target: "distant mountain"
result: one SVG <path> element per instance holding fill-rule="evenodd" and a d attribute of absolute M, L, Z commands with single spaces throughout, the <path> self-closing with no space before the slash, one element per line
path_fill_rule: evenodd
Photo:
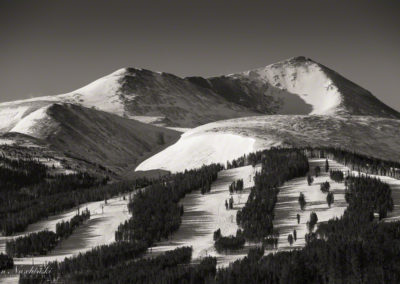
<path fill-rule="evenodd" d="M 400 114 L 384 104 L 367 91 L 326 67 L 305 57 L 295 57 L 269 66 L 236 74 L 209 78 L 195 77 L 181 78 L 171 74 L 133 68 L 122 68 L 75 91 L 66 94 L 42 97 L 5 103 L 0 103 L 0 134 L 9 131 L 22 119 L 38 109 L 56 102 L 73 104 L 108 112 L 119 116 L 157 125 L 190 128 L 218 120 L 267 114 L 311 114 L 369 115 L 390 118 L 400 118 Z"/>
<path fill-rule="evenodd" d="M 124 68 L 97 80 L 84 87 L 70 93 L 54 96 L 39 97 L 26 100 L 4 103 L 0 103 L 0 119 L 4 118 L 3 122 L 0 122 L 0 132 L 6 132 L 11 130 L 19 120 L 41 107 L 57 102 L 75 104 L 104 111 L 124 117 L 158 125 L 181 127 L 192 127 L 218 120 L 229 118 L 256 115 L 257 113 L 246 108 L 228 101 L 210 90 L 191 83 L 187 80 L 178 77 L 171 74 L 154 72 L 148 70 L 131 68 Z"/>
<path fill-rule="evenodd" d="M 26 116 L 15 125 L 9 133 L 17 132 L 34 137 L 38 141 L 42 141 L 53 149 L 71 158 L 84 161 L 104 167 L 118 174 L 122 173 L 131 166 L 136 164 L 179 139 L 180 133 L 175 131 L 146 124 L 133 120 L 124 118 L 105 112 L 65 103 L 54 103 L 47 106 L 40 108 Z"/>
<path fill-rule="evenodd" d="M 334 71 L 306 57 L 299 56 L 260 68 L 235 74 L 204 79 L 199 77 L 191 77 L 187 80 L 209 89 L 221 95 L 227 100 L 254 110 L 270 114 L 305 114 L 330 115 L 334 114 L 357 115 L 367 115 L 390 118 L 400 118 L 400 113 L 381 102 L 368 91 L 350 81 Z"/>
<path fill-rule="evenodd" d="M 311 115 L 268 115 L 262 116 L 233 119 L 215 122 L 198 127 L 184 133 L 178 142 L 146 160 L 136 168 L 142 171 L 154 169 L 160 169 L 174 171 L 200 167 L 204 164 L 221 163 L 237 158 L 245 154 L 273 147 L 336 147 L 386 160 L 400 161 L 400 120 L 396 119 L 380 118 L 369 116 L 347 116 Z"/>

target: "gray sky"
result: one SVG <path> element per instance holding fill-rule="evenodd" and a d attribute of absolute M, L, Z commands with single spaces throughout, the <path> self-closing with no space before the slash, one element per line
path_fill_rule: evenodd
<path fill-rule="evenodd" d="M 114 0 L 22 1 L 0 0 L 0 102 L 36 96 L 58 94 L 74 90 L 121 67 L 140 67 L 152 70 L 169 72 L 182 76 L 196 75 L 209 76 L 246 70 L 267 65 L 283 59 L 299 55 L 307 56 L 333 69 L 372 92 L 380 99 L 395 109 L 400 110 L 399 82 L 400 50 L 400 1 L 383 0 L 369 1 L 322 1 L 318 0 L 268 1 L 202 0 L 180 1 L 170 0 L 122 1 Z"/>

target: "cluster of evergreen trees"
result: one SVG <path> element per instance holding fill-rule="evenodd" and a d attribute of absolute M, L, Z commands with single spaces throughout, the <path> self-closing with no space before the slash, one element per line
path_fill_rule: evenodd
<path fill-rule="evenodd" d="M 330 178 L 336 182 L 341 183 L 339 182 L 343 182 L 344 178 L 344 175 L 342 171 L 338 170 L 330 170 Z"/>
<path fill-rule="evenodd" d="M 80 214 L 78 214 L 73 217 L 70 221 L 62 221 L 56 224 L 56 234 L 58 238 L 63 239 L 67 238 L 72 234 L 74 230 L 87 220 L 90 219 L 90 212 L 87 208 Z"/>
<path fill-rule="evenodd" d="M 51 231 L 45 230 L 35 233 L 30 233 L 29 235 L 16 238 L 15 240 L 7 241 L 6 246 L 6 253 L 11 257 L 36 256 L 37 255 L 45 255 L 51 250 L 55 248 L 57 244 L 57 234 Z"/>
<path fill-rule="evenodd" d="M 13 261 L 12 257 L 9 257 L 8 255 L 1 253 L 0 254 L 0 271 L 3 270 L 12 268 L 14 264 Z"/>
<path fill-rule="evenodd" d="M 19 237 L 6 243 L 6 250 L 7 254 L 11 257 L 18 257 L 40 255 L 46 255 L 50 251 L 55 248 L 58 243 L 63 239 L 68 238 L 72 234 L 74 230 L 86 220 L 90 218 L 90 212 L 86 209 L 80 214 L 75 215 L 70 221 L 62 221 L 56 224 L 56 233 L 46 230 L 35 233 L 32 233 L 25 236 Z"/>
<path fill-rule="evenodd" d="M 239 190 L 239 192 L 243 191 L 244 187 L 244 184 L 243 179 L 239 179 L 239 180 L 232 182 L 232 183 L 229 187 L 229 191 L 232 195 L 235 191 L 236 194 Z"/>
<path fill-rule="evenodd" d="M 272 149 L 261 152 L 263 153 L 259 155 L 262 165 L 261 173 L 255 174 L 255 185 L 252 189 L 248 199 L 244 207 L 237 214 L 237 223 L 243 228 L 244 236 L 250 240 L 261 240 L 273 233 L 273 228 L 274 210 L 280 186 L 286 181 L 296 177 L 303 176 L 308 172 L 309 168 L 307 157 L 301 151 L 293 149 Z"/>
<path fill-rule="evenodd" d="M 363 215 L 373 217 L 374 213 L 379 214 L 379 219 L 385 218 L 388 212 L 392 211 L 394 207 L 393 201 L 391 195 L 391 190 L 389 185 L 376 178 L 367 176 L 349 176 L 347 183 L 347 188 L 345 192 L 345 199 L 349 204 L 348 208 L 352 211 L 353 207 L 359 209 L 359 211 L 363 211 Z M 369 202 L 365 202 L 366 199 Z"/>
<path fill-rule="evenodd" d="M 124 223 L 120 225 L 115 234 L 117 241 L 143 241 L 150 245 L 157 241 L 167 237 L 179 228 L 181 221 L 181 216 L 183 213 L 183 208 L 179 206 L 178 201 L 191 191 L 202 188 L 206 184 L 210 184 L 217 179 L 218 173 L 223 167 L 218 164 L 212 164 L 199 169 L 187 171 L 169 176 L 168 180 L 148 187 L 144 190 L 140 190 L 133 198 L 128 205 L 129 212 L 132 214 L 131 218 Z"/>
<path fill-rule="evenodd" d="M 324 193 L 325 193 L 329 192 L 330 188 L 330 183 L 327 181 L 320 184 L 320 190 Z"/>
<path fill-rule="evenodd" d="M 245 239 L 243 235 L 243 233 L 240 229 L 236 231 L 236 236 L 231 235 L 229 236 L 222 236 L 219 228 L 218 230 L 214 232 L 214 241 L 215 241 L 214 245 L 217 251 L 220 252 L 224 252 L 236 250 L 239 250 L 243 248 L 245 243 Z"/>

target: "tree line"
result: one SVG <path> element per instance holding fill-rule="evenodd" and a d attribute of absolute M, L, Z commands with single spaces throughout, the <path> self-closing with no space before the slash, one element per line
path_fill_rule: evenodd
<path fill-rule="evenodd" d="M 356 151 L 351 151 L 338 147 L 294 147 L 294 149 L 302 151 L 307 157 L 314 158 L 328 158 L 343 164 L 353 170 L 370 174 L 372 174 L 392 177 L 400 180 L 400 162 L 390 161 L 385 160 L 355 152 Z M 233 168 L 250 165 L 255 165 L 260 162 L 264 151 L 258 151 L 256 152 L 247 154 L 240 157 L 229 162 L 227 168 Z M 328 166 L 329 171 L 329 164 L 325 166 L 325 170 L 327 170 L 326 166 Z"/>

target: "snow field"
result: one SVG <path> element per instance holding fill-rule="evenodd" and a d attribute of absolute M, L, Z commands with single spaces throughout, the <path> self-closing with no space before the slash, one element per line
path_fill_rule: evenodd
<path fill-rule="evenodd" d="M 134 171 L 142 171 L 154 169 L 162 169 L 174 172 L 184 171 L 186 169 L 198 168 L 205 164 L 218 163 L 224 163 L 254 151 L 254 147 L 255 139 L 227 133 L 202 133 L 198 135 L 189 131 L 183 134 L 179 141 L 141 163 Z"/>

